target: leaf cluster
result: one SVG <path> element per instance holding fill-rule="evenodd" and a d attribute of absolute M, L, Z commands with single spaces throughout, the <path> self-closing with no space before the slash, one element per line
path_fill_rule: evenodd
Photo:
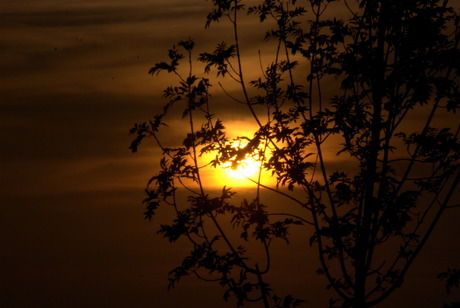
<path fill-rule="evenodd" d="M 210 89 L 214 79 L 195 75 L 192 64 L 195 44 L 191 39 L 180 41 L 167 52 L 169 60 L 157 63 L 149 71 L 152 76 L 164 71 L 176 77 L 177 83 L 164 91 L 166 102 L 163 112 L 148 122 L 136 124 L 130 133 L 137 135 L 129 148 L 135 153 L 144 137 L 152 137 L 163 151 L 159 172 L 148 182 L 145 217 L 151 219 L 161 204 L 169 205 L 176 215 L 171 223 L 161 225 L 159 233 L 171 242 L 186 239 L 193 249 L 180 266 L 171 271 L 170 286 L 174 286 L 182 277 L 192 274 L 200 279 L 218 282 L 224 289 L 224 299 L 235 298 L 239 307 L 248 302 L 262 302 L 265 307 L 295 307 L 303 302 L 290 296 L 278 297 L 266 279 L 271 266 L 270 250 L 273 240 L 288 242 L 292 226 L 311 226 L 306 237 L 317 250 L 320 270 L 339 299 L 330 300 L 330 306 L 363 308 L 377 305 L 401 285 L 408 270 L 425 244 L 442 214 L 448 209 L 459 180 L 460 127 L 444 122 L 444 118 L 453 117 L 459 107 L 460 29 L 458 12 L 448 6 L 448 1 L 359 1 L 353 6 L 347 1 L 310 0 L 306 4 L 293 0 L 263 0 L 247 8 L 243 0 L 213 0 L 206 26 L 225 18 L 229 22 L 235 38 L 232 43 L 220 42 L 213 51 L 199 53 L 197 61 L 203 63 L 205 76 L 216 72 L 216 78 L 228 78 L 241 88 L 241 94 L 231 94 L 219 83 L 232 102 L 245 105 L 257 126 L 254 132 L 231 140 L 227 136 L 225 124 L 212 113 Z M 259 180 L 254 180 L 254 199 L 235 201 L 235 192 L 225 186 L 219 194 L 209 189 L 201 177 L 203 169 L 230 163 L 234 169 L 247 157 L 257 158 L 262 168 L 276 179 L 276 185 L 269 187 Z M 271 26 L 263 38 L 276 42 L 273 60 L 262 69 L 259 78 L 246 82 L 239 37 L 239 15 L 244 13 L 255 16 L 261 22 Z M 165 116 L 179 113 L 189 123 L 180 146 L 166 147 L 159 138 Z M 282 213 L 274 213 L 272 206 L 262 199 L 264 189 L 277 194 L 288 201 Z M 264 255 L 263 261 L 249 257 L 246 245 L 259 245 Z M 342 4 L 344 15 L 329 18 L 326 12 L 330 5 Z M 456 272 L 448 271 L 438 277 L 447 280 L 448 289 L 457 284 Z M 181 65 L 187 58 L 189 66 L 186 73 Z M 178 190 L 189 192 L 185 201 Z M 236 235 L 224 228 L 226 222 Z M 213 157 L 203 163 L 206 155 Z"/>

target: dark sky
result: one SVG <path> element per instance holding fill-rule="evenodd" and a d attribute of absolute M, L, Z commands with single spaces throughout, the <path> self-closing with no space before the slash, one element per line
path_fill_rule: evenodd
<path fill-rule="evenodd" d="M 0 307 L 161 307 L 222 307 L 220 288 L 186 279 L 174 290 L 167 292 L 167 272 L 176 265 L 190 248 L 180 243 L 172 246 L 155 234 L 156 225 L 143 220 L 142 198 L 145 184 L 157 165 L 157 149 L 147 143 L 138 154 L 131 154 L 128 147 L 132 137 L 127 134 L 133 123 L 145 120 L 158 111 L 162 103 L 161 90 L 169 81 L 160 78 L 154 79 L 147 74 L 149 68 L 164 57 L 166 50 L 177 40 L 193 36 L 205 49 L 227 37 L 218 24 L 203 35 L 205 18 L 210 4 L 200 0 L 140 0 L 126 1 L 104 0 L 22 0 L 0 0 L 0 170 L 1 242 Z M 438 230 L 412 270 L 406 285 L 380 307 L 404 307 L 409 300 L 420 304 L 410 307 L 439 307 L 446 297 L 442 284 L 436 280 L 436 274 L 449 266 L 458 267 L 460 226 L 453 216 L 443 217 L 444 226 Z M 325 283 L 312 272 L 316 267 L 313 252 L 302 248 L 306 245 L 300 236 L 290 247 L 281 246 L 274 252 L 281 264 L 274 269 L 273 277 L 281 289 L 289 290 L 310 301 L 313 307 L 326 307 Z M 223 107 L 227 117 L 241 128 L 244 119 Z M 258 54 L 250 53 L 261 47 L 247 44 L 246 48 L 251 64 Z M 244 31 L 243 40 L 254 42 L 251 31 Z M 289 270 L 298 274 L 293 277 Z"/>

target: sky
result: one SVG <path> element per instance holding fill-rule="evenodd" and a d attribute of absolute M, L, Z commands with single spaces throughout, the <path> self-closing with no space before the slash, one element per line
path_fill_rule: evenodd
<path fill-rule="evenodd" d="M 132 137 L 127 133 L 135 122 L 144 121 L 160 111 L 162 103 L 161 92 L 168 80 L 147 75 L 149 68 L 165 57 L 167 49 L 177 41 L 192 36 L 204 50 L 225 39 L 224 25 L 218 24 L 204 31 L 205 18 L 210 8 L 209 2 L 198 0 L 136 0 L 130 1 L 104 0 L 0 0 L 0 196 L 1 242 L 0 307 L 139 307 L 233 307 L 222 304 L 220 287 L 185 278 L 174 290 L 167 291 L 168 271 L 178 264 L 189 249 L 185 244 L 170 245 L 155 233 L 158 226 L 143 219 L 143 191 L 147 180 L 156 170 L 158 149 L 148 142 L 135 155 L 128 150 Z M 460 227 L 453 215 L 443 218 L 444 226 L 433 234 L 433 238 L 415 265 L 405 285 L 381 307 L 403 307 L 408 299 L 420 302 L 422 307 L 438 307 L 447 299 L 442 284 L 436 280 L 436 274 L 460 258 L 460 246 L 451 243 L 457 241 Z M 280 246 L 274 253 L 282 264 L 273 271 L 281 289 L 297 291 L 315 307 L 331 295 L 324 289 L 325 283 L 313 275 L 316 259 L 309 250 L 301 250 L 304 244 L 299 237 L 289 246 Z M 261 48 L 250 27 L 242 35 L 250 63 L 255 61 L 254 51 Z M 245 118 L 224 105 L 219 108 L 236 127 L 244 127 Z M 293 270 L 299 274 L 294 279 L 289 270 Z"/>

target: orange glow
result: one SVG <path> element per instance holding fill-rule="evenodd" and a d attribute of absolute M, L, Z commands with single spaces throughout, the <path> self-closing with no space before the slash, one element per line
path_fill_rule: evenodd
<path fill-rule="evenodd" d="M 262 168 L 264 161 L 260 159 L 263 158 L 257 153 L 248 153 L 244 158 L 238 161 L 229 161 L 215 168 L 209 168 L 206 172 L 208 179 L 208 183 L 211 183 L 211 186 L 215 186 L 220 187 L 224 186 L 231 187 L 245 187 L 256 186 L 260 178 L 260 184 L 267 185 L 271 185 L 275 183 L 275 179 L 271 177 L 267 171 Z M 244 139 L 240 139 L 234 143 L 233 147 L 240 149 L 244 148 L 248 144 L 248 140 Z M 266 162 L 267 157 L 265 157 Z"/>
<path fill-rule="evenodd" d="M 232 163 L 229 162 L 217 167 L 210 170 L 211 180 L 213 185 L 220 187 L 224 186 L 231 187 L 243 187 L 256 186 L 259 178 L 259 174 L 261 171 L 261 183 L 265 185 L 269 182 L 270 178 L 265 170 L 260 170 L 260 162 L 255 160 L 252 158 L 247 158 L 239 162 L 238 166 L 232 168 Z"/>
<path fill-rule="evenodd" d="M 260 170 L 260 161 L 257 161 L 251 157 L 249 157 L 239 162 L 237 166 L 232 166 L 230 162 L 223 165 L 222 167 L 227 174 L 232 177 L 238 179 L 254 178 L 257 177 Z"/>

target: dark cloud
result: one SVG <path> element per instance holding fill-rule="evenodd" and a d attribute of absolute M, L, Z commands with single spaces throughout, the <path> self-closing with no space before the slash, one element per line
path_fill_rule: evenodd
<path fill-rule="evenodd" d="M 167 274 L 180 260 L 181 256 L 185 251 L 170 248 L 167 242 L 153 236 L 154 232 L 152 224 L 142 220 L 142 210 L 138 198 L 140 190 L 110 191 L 71 193 L 31 197 L 27 196 L 8 198 L 1 196 L 2 212 L 8 219 L 3 221 L 2 226 L 7 232 L 1 232 L 2 252 L 0 259 L 3 266 L 1 284 L 0 307 L 131 307 L 145 308 L 155 306 L 168 308 L 183 307 L 183 297 L 191 299 L 199 293 L 205 299 L 186 306 L 197 308 L 204 304 L 213 307 L 213 302 L 220 301 L 221 289 L 216 285 L 213 289 L 213 295 L 209 295 L 209 285 L 189 280 L 184 282 L 177 291 L 167 292 Z"/>
<path fill-rule="evenodd" d="M 119 157 L 121 152 L 127 150 L 129 143 L 128 131 L 136 121 L 154 113 L 154 110 L 151 97 L 136 96 L 114 96 L 98 93 L 87 93 L 78 95 L 39 95 L 31 97 L 26 95 L 10 97 L 7 103 L 2 105 L 0 137 L 3 141 L 3 150 L 0 155 L 1 159 L 40 159 L 79 158 L 84 159 L 90 157 L 96 158 Z"/>
<path fill-rule="evenodd" d="M 88 3 L 80 2 L 80 4 L 69 5 L 60 1 L 56 1 L 54 5 L 42 6 L 32 4 L 28 7 L 18 7 L 14 9 L 4 10 L 0 13 L 0 25 L 5 26 L 14 26 L 18 27 L 24 25 L 35 27 L 68 27 L 107 26 L 115 26 L 128 23 L 136 23 L 154 21 L 164 21 L 172 22 L 175 20 L 191 19 L 196 20 L 203 16 L 210 7 L 204 3 L 199 4 L 174 1 L 166 2 L 162 1 L 158 2 L 146 2 L 132 1 L 129 5 L 123 4 L 96 2 Z M 182 16 L 179 14 L 187 12 Z"/>
<path fill-rule="evenodd" d="M 185 306 L 194 308 L 203 307 L 234 307 L 234 303 L 224 303 L 221 299 L 224 290 L 216 284 L 204 283 L 196 280 L 192 277 L 184 278 L 176 288 L 167 293 L 167 272 L 178 264 L 190 248 L 182 243 L 173 246 L 153 234 L 162 220 L 151 223 L 142 220 L 142 209 L 138 198 L 140 191 L 136 189 L 70 193 L 60 193 L 9 198 L 1 195 L 2 214 L 9 218 L 2 221 L 2 226 L 7 232 L 0 233 L 3 249 L 0 259 L 2 263 L 2 293 L 0 303 L 2 307 L 128 307 L 144 308 L 151 307 L 175 308 Z M 452 216 L 444 218 L 443 222 L 452 228 L 440 229 L 434 234 L 435 238 L 420 257 L 405 285 L 381 306 L 385 308 L 403 307 L 408 298 L 415 307 L 436 307 L 441 305 L 445 290 L 440 283 L 426 292 L 421 292 L 436 281 L 436 273 L 445 269 L 445 264 L 454 264 L 457 260 L 452 257 L 459 253 L 458 248 L 449 244 L 450 235 L 460 231 Z M 273 273 L 281 278 L 272 280 L 274 286 L 279 285 L 277 289 L 298 295 L 307 300 L 311 306 L 319 307 L 332 294 L 324 289 L 324 282 L 311 274 L 317 265 L 314 253 L 303 240 L 303 228 L 293 230 L 292 243 L 288 246 L 283 243 L 274 243 Z M 300 268 L 295 265 L 300 263 L 305 265 Z"/>

